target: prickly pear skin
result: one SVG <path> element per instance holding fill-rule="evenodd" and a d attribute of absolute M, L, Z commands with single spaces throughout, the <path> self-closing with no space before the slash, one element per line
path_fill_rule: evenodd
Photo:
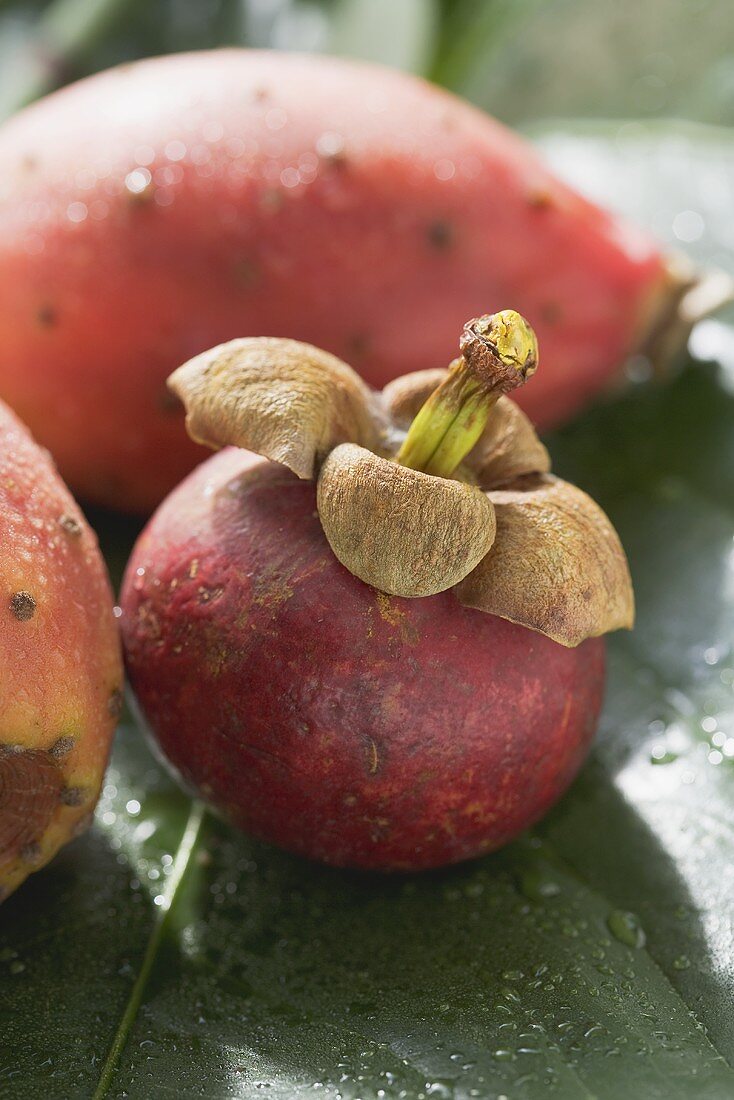
<path fill-rule="evenodd" d="M 314 488 L 285 469 L 232 448 L 203 463 L 161 506 L 140 538 L 130 561 L 122 591 L 122 625 L 129 675 L 139 703 L 163 751 L 186 784 L 245 831 L 293 851 L 335 865 L 387 870 L 428 868 L 460 860 L 497 848 L 540 817 L 565 790 L 582 762 L 594 732 L 603 691 L 604 642 L 593 638 L 573 651 L 507 621 L 461 607 L 450 592 L 415 601 L 385 596 L 356 579 L 333 557 L 316 517 Z"/>
<path fill-rule="evenodd" d="M 203 455 L 188 441 L 164 384 L 168 373 L 192 355 L 229 338 L 262 334 L 294 337 L 330 350 L 352 364 L 376 387 L 411 370 L 444 366 L 456 353 L 456 335 L 466 318 L 511 305 L 529 318 L 543 347 L 543 372 L 519 401 L 542 427 L 568 416 L 605 385 L 639 341 L 665 280 L 663 260 L 650 240 L 585 201 L 552 177 L 528 145 L 480 112 L 417 79 L 379 68 L 335 59 L 233 50 L 171 57 L 128 65 L 81 82 L 21 112 L 0 133 L 0 391 L 54 455 L 71 487 L 86 499 L 149 511 Z"/>
<path fill-rule="evenodd" d="M 14 415 L 0 403 L 0 729 L 0 901 L 86 825 L 96 803 L 121 702 L 122 668 L 118 628 L 114 619 L 112 594 L 96 539 L 44 450 L 38 447 Z"/>

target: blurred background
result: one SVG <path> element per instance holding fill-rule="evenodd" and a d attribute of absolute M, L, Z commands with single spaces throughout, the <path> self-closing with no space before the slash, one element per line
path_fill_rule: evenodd
<path fill-rule="evenodd" d="M 553 116 L 658 118 L 667 116 L 721 124 L 734 120 L 734 29 L 731 0 L 0 0 L 0 115 L 4 116 L 53 87 L 116 63 L 168 52 L 232 45 L 326 52 L 372 59 L 427 76 L 454 89 L 513 125 L 524 125 Z"/>

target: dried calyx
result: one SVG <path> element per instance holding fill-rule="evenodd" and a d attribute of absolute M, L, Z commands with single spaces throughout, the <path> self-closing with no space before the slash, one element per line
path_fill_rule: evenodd
<path fill-rule="evenodd" d="M 464 605 L 510 619 L 568 646 L 633 623 L 634 603 L 627 562 L 615 530 L 601 509 L 583 491 L 551 475 L 549 456 L 526 417 L 506 395 L 534 374 L 539 357 L 533 330 L 516 312 L 508 310 L 469 321 L 460 339 L 461 356 L 445 371 L 421 371 L 396 380 L 377 395 L 341 360 L 309 345 L 272 337 L 235 340 L 196 357 L 173 373 L 168 383 L 185 404 L 189 433 L 209 446 L 239 445 L 285 465 L 301 478 L 318 478 L 317 507 L 324 532 L 337 558 L 360 579 L 388 593 L 406 597 L 428 596 L 451 588 Z"/>

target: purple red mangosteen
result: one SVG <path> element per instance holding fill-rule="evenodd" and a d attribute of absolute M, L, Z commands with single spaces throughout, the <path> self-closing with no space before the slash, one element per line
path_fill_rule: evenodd
<path fill-rule="evenodd" d="M 543 815 L 568 786 L 588 752 L 604 691 L 604 632 L 633 624 L 633 596 L 625 554 L 607 517 L 585 493 L 550 474 L 549 454 L 508 394 L 534 374 L 538 356 L 534 332 L 519 314 L 509 310 L 473 320 L 464 327 L 459 356 L 448 368 L 408 374 L 375 393 L 344 362 L 312 346 L 274 337 L 234 340 L 195 358 L 172 374 L 171 388 L 184 402 L 192 438 L 223 450 L 195 470 L 162 504 L 141 536 L 130 561 L 121 598 L 128 671 L 139 704 L 166 757 L 190 789 L 249 834 L 330 865 L 407 871 L 439 866 L 495 850 Z"/>

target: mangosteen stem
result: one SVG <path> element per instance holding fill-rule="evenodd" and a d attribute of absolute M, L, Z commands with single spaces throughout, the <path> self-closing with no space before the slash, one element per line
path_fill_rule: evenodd
<path fill-rule="evenodd" d="M 461 357 L 452 364 L 447 376 L 418 412 L 396 457 L 400 465 L 436 476 L 449 478 L 481 437 L 493 406 L 501 396 L 522 385 L 536 371 L 538 359 L 537 341 L 533 330 L 521 315 L 511 309 L 473 319 L 465 325 L 460 342 Z"/>

